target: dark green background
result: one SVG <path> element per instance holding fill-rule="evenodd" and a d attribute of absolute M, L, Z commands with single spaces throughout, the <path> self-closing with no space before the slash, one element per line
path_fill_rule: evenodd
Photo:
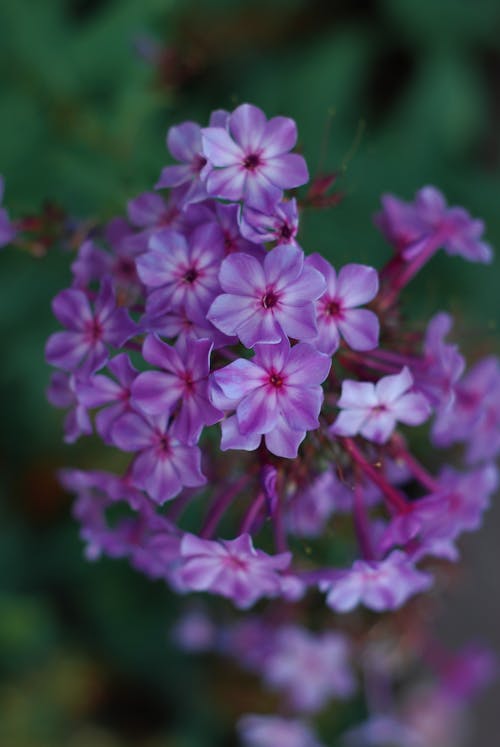
<path fill-rule="evenodd" d="M 425 183 L 439 186 L 452 204 L 462 204 L 487 222 L 487 240 L 500 247 L 500 8 L 497 0 L 385 0 L 366 2 L 326 0 L 203 0 L 2 0 L 0 7 L 0 171 L 6 179 L 6 203 L 13 217 L 37 212 L 48 198 L 77 218 L 107 219 L 122 209 L 126 200 L 153 185 L 167 159 L 164 140 L 168 126 L 190 118 L 205 124 L 211 110 L 250 101 L 268 113 L 294 116 L 311 173 L 336 171 L 343 202 L 333 210 L 304 214 L 301 237 L 305 251 L 321 251 L 336 263 L 360 261 L 380 266 L 389 253 L 370 220 L 383 192 L 391 191 L 407 199 Z M 233 688 L 214 684 L 218 669 L 186 661 L 168 645 L 168 626 L 179 603 L 159 584 L 151 584 L 119 563 L 84 564 L 76 530 L 69 518 L 69 503 L 55 482 L 54 470 L 63 464 L 106 465 L 106 456 L 93 441 L 74 447 L 62 446 L 61 417 L 43 398 L 49 372 L 43 361 L 44 340 L 57 326 L 50 313 L 50 298 L 70 281 L 68 252 L 54 246 L 43 259 L 10 248 L 1 254 L 0 299 L 3 348 L 0 382 L 2 395 L 0 457 L 4 480 L 0 524 L 0 743 L 8 747 L 113 747 L 130 744 L 148 747 L 203 747 L 232 745 L 231 724 L 236 714 L 252 706 L 239 679 Z M 409 292 L 408 315 L 422 321 L 438 309 L 451 309 L 456 316 L 456 336 L 469 350 L 499 350 L 498 262 L 487 268 L 442 256 L 427 267 Z M 498 604 L 487 597 L 496 591 L 487 581 L 484 596 L 474 596 L 475 614 L 468 614 L 463 636 L 498 629 Z M 492 515 L 489 545 L 477 537 L 466 557 L 483 574 L 497 561 Z M 149 35 L 168 50 L 161 66 L 147 65 L 134 50 L 137 39 Z"/>

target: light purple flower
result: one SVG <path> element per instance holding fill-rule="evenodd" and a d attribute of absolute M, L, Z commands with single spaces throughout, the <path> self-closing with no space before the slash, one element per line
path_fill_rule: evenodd
<path fill-rule="evenodd" d="M 470 465 L 480 461 L 494 459 L 500 452 L 500 362 L 496 357 L 490 356 L 479 361 L 455 386 L 455 398 L 451 406 L 437 414 L 432 433 L 432 442 L 441 447 L 447 447 L 459 441 L 467 444 L 466 460 Z"/>
<path fill-rule="evenodd" d="M 241 234 L 250 241 L 259 244 L 270 242 L 297 246 L 296 237 L 299 224 L 297 202 L 295 198 L 282 201 L 275 205 L 270 213 L 258 211 L 245 204 L 241 212 L 240 225 Z"/>
<path fill-rule="evenodd" d="M 171 154 L 180 164 L 164 167 L 156 185 L 156 189 L 177 187 L 179 193 L 179 201 L 185 205 L 206 199 L 207 195 L 206 189 L 202 179 L 202 175 L 207 163 L 207 159 L 202 152 L 201 128 L 196 122 L 187 121 L 179 125 L 171 127 L 167 134 L 167 147 Z"/>
<path fill-rule="evenodd" d="M 385 443 L 391 435 L 398 421 L 413 426 L 423 423 L 430 414 L 430 407 L 427 400 L 423 394 L 410 391 L 413 385 L 413 379 L 409 369 L 405 366 L 399 374 L 383 377 L 376 383 L 345 380 L 342 385 L 342 394 L 337 404 L 342 410 L 330 430 L 332 434 L 340 436 L 352 436 L 359 433 L 366 438 L 379 444 Z"/>
<path fill-rule="evenodd" d="M 168 427 L 168 414 L 145 418 L 135 413 L 127 413 L 119 418 L 113 426 L 111 436 L 116 446 L 124 451 L 139 452 L 132 465 L 132 478 L 135 485 L 145 490 L 155 502 L 161 504 L 175 497 L 184 486 L 197 487 L 205 484 L 206 480 L 201 471 L 201 453 L 198 447 L 182 444 L 176 439 L 172 437 Z"/>
<path fill-rule="evenodd" d="M 316 319 L 319 333 L 313 344 L 322 352 L 331 355 L 338 349 L 341 336 L 350 348 L 361 351 L 374 349 L 378 345 L 379 331 L 379 322 L 377 317 L 372 311 L 356 308 L 370 301 L 378 294 L 378 276 L 375 268 L 357 264 L 349 264 L 342 267 L 338 275 L 330 263 L 318 254 L 314 254 L 307 258 L 306 263 L 321 272 L 326 282 L 326 291 L 316 302 Z"/>
<path fill-rule="evenodd" d="M 179 578 L 185 589 L 200 591 L 208 591 L 230 598 L 238 608 L 247 609 L 262 597 L 275 597 L 281 595 L 281 583 L 280 572 L 287 568 L 291 559 L 291 553 L 283 553 L 273 556 L 268 555 L 259 549 L 255 549 L 249 534 L 243 534 L 235 539 L 215 541 L 202 539 L 187 533 L 182 540 L 180 550 L 183 562 L 178 572 Z"/>
<path fill-rule="evenodd" d="M 126 353 L 121 353 L 109 361 L 107 366 L 116 380 L 101 374 L 92 376 L 88 379 L 77 383 L 76 390 L 79 402 L 87 408 L 94 408 L 109 405 L 99 411 L 96 416 L 96 430 L 106 443 L 112 443 L 111 431 L 116 419 L 130 410 L 130 400 L 132 384 L 138 372 L 132 365 Z"/>
<path fill-rule="evenodd" d="M 454 401 L 456 385 L 462 375 L 465 365 L 464 358 L 460 353 L 457 345 L 445 342 L 445 338 L 449 333 L 453 324 L 453 318 L 448 314 L 442 312 L 435 315 L 430 321 L 427 327 L 424 344 L 424 360 L 415 362 L 411 369 L 414 379 L 416 388 L 424 393 L 432 406 L 441 411 L 448 409 Z"/>
<path fill-rule="evenodd" d="M 86 409 L 79 401 L 76 394 L 76 387 L 75 376 L 61 371 L 56 371 L 52 373 L 49 385 L 46 392 L 47 399 L 54 407 L 69 409 L 64 421 L 64 441 L 67 443 L 74 443 L 81 435 L 90 435 L 92 432 L 92 424 L 88 413 Z"/>
<path fill-rule="evenodd" d="M 219 280 L 224 293 L 216 298 L 206 316 L 216 327 L 226 334 L 236 334 L 247 348 L 251 348 L 257 343 L 278 343 L 285 335 L 301 340 L 316 336 L 316 328 L 313 301 L 321 295 L 325 286 L 324 279 L 318 271 L 304 264 L 304 253 L 297 247 L 281 245 L 271 250 L 261 262 L 253 256 L 243 253 L 235 253 L 226 258 L 221 265 Z"/>
<path fill-rule="evenodd" d="M 314 635 L 297 626 L 286 626 L 277 632 L 272 649 L 265 661 L 264 670 L 264 681 L 273 688 L 283 692 L 292 707 L 300 711 L 314 712 L 320 710 L 332 699 L 337 698 L 344 699 L 352 696 L 356 688 L 354 676 L 348 660 L 350 651 L 346 638 L 338 633 L 326 632 L 321 635 Z"/>
<path fill-rule="evenodd" d="M 351 729 L 343 735 L 342 747 L 431 747 L 429 743 L 423 739 L 419 732 L 405 724 L 403 720 L 393 716 L 380 714 L 372 716 L 369 720 Z"/>
<path fill-rule="evenodd" d="M 12 242 L 18 232 L 10 220 L 9 215 L 6 209 L 0 207 L 0 249 Z M 4 193 L 4 179 L 0 174 L 0 206 L 2 202 Z"/>
<path fill-rule="evenodd" d="M 252 360 L 240 359 L 213 373 L 213 380 L 236 411 L 237 431 L 245 438 L 260 441 L 260 435 L 265 435 L 267 449 L 279 456 L 296 457 L 298 444 L 303 440 L 306 431 L 319 427 L 318 417 L 323 399 L 321 384 L 328 374 L 331 363 L 328 357 L 316 351 L 306 343 L 300 343 L 291 348 L 287 339 L 276 345 L 255 345 L 255 355 Z M 222 448 L 246 448 L 242 446 L 228 444 L 227 434 Z M 228 427 L 225 420 L 223 429 Z"/>
<path fill-rule="evenodd" d="M 171 310 L 184 310 L 189 319 L 197 323 L 203 323 L 210 304 L 220 290 L 218 275 L 222 253 L 219 246 L 214 239 L 213 231 L 196 230 L 190 238 L 189 244 L 182 234 L 165 229 L 157 233 L 151 238 L 148 251 L 140 256 L 137 261 L 137 269 L 142 282 L 149 288 L 153 289 L 147 298 L 146 309 L 149 316 L 158 317 Z"/>
<path fill-rule="evenodd" d="M 48 363 L 68 371 L 79 371 L 83 374 L 91 374 L 103 366 L 109 358 L 108 346 L 119 347 L 137 332 L 137 327 L 124 308 L 117 307 L 114 294 L 110 282 L 105 280 L 95 300 L 93 311 L 85 292 L 74 289 L 67 289 L 60 292 L 54 299 L 52 303 L 53 312 L 62 325 L 69 330 L 52 334 L 47 342 L 45 353 Z"/>
<path fill-rule="evenodd" d="M 212 405 L 208 398 L 208 380 L 212 343 L 209 339 L 180 338 L 174 348 L 169 346 L 155 336 L 147 336 L 143 346 L 143 356 L 145 360 L 163 370 L 160 371 L 147 371 L 139 374 L 132 387 L 132 395 L 134 404 L 148 415 L 160 415 L 164 413 L 172 413 L 175 405 L 179 404 L 171 429 L 172 436 L 187 444 L 197 443 L 203 426 L 215 424 L 223 417 L 223 413 Z"/>
<path fill-rule="evenodd" d="M 258 108 L 249 104 L 242 104 L 233 111 L 228 120 L 227 129 L 219 127 L 210 127 L 202 130 L 203 152 L 212 167 L 206 179 L 207 190 L 210 195 L 234 201 L 244 200 L 248 205 L 264 211 L 268 210 L 280 200 L 284 189 L 297 187 L 307 182 L 308 178 L 307 166 L 303 157 L 289 152 L 295 145 L 297 138 L 296 126 L 293 120 L 283 117 L 275 117 L 267 121 L 264 113 Z"/>
<path fill-rule="evenodd" d="M 490 246 L 481 240 L 485 224 L 480 220 L 472 219 L 467 211 L 459 207 L 448 207 L 444 197 L 435 187 L 427 186 L 417 192 L 413 203 L 406 203 L 391 195 L 384 195 L 382 199 L 383 210 L 375 216 L 374 221 L 385 236 L 396 248 L 406 260 L 412 260 L 427 248 L 430 242 L 437 242 L 435 248 L 443 247 L 448 254 L 453 255 L 457 254 L 470 261 L 487 263 L 491 262 L 493 254 Z"/>
<path fill-rule="evenodd" d="M 249 714 L 242 717 L 238 723 L 238 730 L 243 740 L 244 747 L 322 747 L 316 738 L 311 728 L 305 723 L 297 719 L 288 719 L 283 717 L 264 715 Z"/>
<path fill-rule="evenodd" d="M 336 612 L 349 612 L 360 604 L 378 612 L 398 609 L 412 596 L 429 588 L 433 582 L 430 575 L 417 570 L 407 555 L 403 551 L 395 550 L 386 559 L 379 561 L 356 560 L 350 570 L 337 572 L 334 580 L 320 582 L 321 591 L 327 591 L 326 604 Z"/>

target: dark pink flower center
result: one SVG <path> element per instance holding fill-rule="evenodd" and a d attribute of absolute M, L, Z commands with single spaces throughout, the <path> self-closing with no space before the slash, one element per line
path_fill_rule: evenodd
<path fill-rule="evenodd" d="M 207 162 L 206 158 L 200 154 L 196 154 L 193 159 L 191 163 L 191 169 L 196 175 L 203 169 Z"/>
<path fill-rule="evenodd" d="M 286 223 L 283 223 L 280 228 L 279 234 L 279 238 L 280 238 L 286 241 L 293 237 L 293 232 L 292 228 Z"/>
<path fill-rule="evenodd" d="M 270 385 L 278 389 L 282 387 L 284 383 L 284 381 L 282 375 L 274 371 L 270 373 L 269 380 Z"/>
<path fill-rule="evenodd" d="M 186 272 L 183 277 L 184 282 L 189 284 L 193 284 L 197 278 L 198 278 L 199 274 L 196 268 L 192 267 L 186 271 Z"/>
<path fill-rule="evenodd" d="M 336 318 L 338 318 L 342 315 L 342 311 L 340 303 L 334 299 L 329 299 L 325 305 L 325 311 L 326 315 Z"/>
<path fill-rule="evenodd" d="M 162 453 L 163 456 L 167 456 L 170 452 L 170 440 L 167 434 L 158 434 L 158 438 L 157 445 L 158 451 Z"/>
<path fill-rule="evenodd" d="M 91 343 L 96 343 L 102 339 L 103 333 L 103 328 L 97 317 L 86 323 L 85 330 L 85 335 L 87 340 Z"/>
<path fill-rule="evenodd" d="M 275 307 L 278 302 L 279 298 L 277 294 L 271 290 L 266 292 L 262 299 L 262 306 L 266 309 Z"/>
<path fill-rule="evenodd" d="M 244 160 L 243 163 L 244 168 L 250 171 L 256 170 L 262 163 L 259 155 L 255 153 L 247 155 Z"/>

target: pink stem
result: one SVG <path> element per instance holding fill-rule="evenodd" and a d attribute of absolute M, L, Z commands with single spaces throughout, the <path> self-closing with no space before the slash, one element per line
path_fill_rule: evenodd
<path fill-rule="evenodd" d="M 265 501 L 265 495 L 263 491 L 261 491 L 253 502 L 252 502 L 244 516 L 240 529 L 240 534 L 246 533 L 251 531 L 253 525 Z"/>
<path fill-rule="evenodd" d="M 387 482 L 383 475 L 378 472 L 365 458 L 354 442 L 351 438 L 341 438 L 341 442 L 353 460 L 372 482 L 378 486 L 385 497 L 390 507 L 397 513 L 407 513 L 409 509 L 409 504 L 404 496 Z"/>
<path fill-rule="evenodd" d="M 231 486 L 218 497 L 210 509 L 200 532 L 200 537 L 205 538 L 210 538 L 213 534 L 222 516 L 230 505 L 237 494 L 247 485 L 252 476 L 247 474 L 242 476 L 238 481 Z"/>

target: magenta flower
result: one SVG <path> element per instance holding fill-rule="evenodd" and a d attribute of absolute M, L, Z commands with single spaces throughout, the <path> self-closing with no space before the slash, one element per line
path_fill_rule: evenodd
<path fill-rule="evenodd" d="M 257 343 L 277 343 L 285 336 L 301 340 L 316 336 L 316 328 L 313 302 L 320 296 L 324 289 L 324 279 L 318 271 L 304 264 L 304 254 L 298 247 L 282 245 L 276 247 L 267 254 L 262 262 L 253 256 L 243 253 L 232 254 L 222 262 L 219 276 L 220 284 L 224 293 L 216 298 L 206 316 L 218 329 L 229 335 L 236 334 L 247 348 L 251 348 Z"/>
<path fill-rule="evenodd" d="M 149 288 L 154 288 L 147 298 L 146 309 L 149 316 L 157 317 L 171 310 L 183 309 L 191 320 L 198 323 L 204 322 L 208 308 L 220 289 L 218 275 L 222 255 L 212 231 L 196 230 L 188 242 L 182 234 L 166 229 L 156 233 L 150 240 L 149 250 L 137 259 L 137 269 L 142 282 Z"/>
<path fill-rule="evenodd" d="M 147 336 L 143 346 L 143 356 L 146 361 L 162 369 L 161 371 L 149 371 L 139 374 L 132 387 L 133 401 L 137 408 L 149 415 L 160 415 L 164 413 L 172 413 L 175 405 L 179 404 L 171 429 L 171 435 L 186 444 L 197 443 L 203 426 L 215 424 L 223 417 L 223 413 L 212 405 L 208 398 L 208 377 L 210 369 L 210 356 L 213 345 L 209 339 L 180 338 L 174 348 L 169 346 L 155 336 Z"/>
<path fill-rule="evenodd" d="M 132 384 L 138 372 L 132 365 L 127 355 L 122 353 L 110 360 L 107 365 L 116 380 L 102 374 L 91 376 L 88 380 L 84 380 L 77 383 L 76 390 L 79 402 L 87 408 L 93 408 L 105 406 L 96 416 L 96 430 L 106 443 L 112 443 L 111 431 L 116 419 L 130 410 L 130 400 Z"/>
<path fill-rule="evenodd" d="M 336 572 L 334 580 L 320 582 L 321 591 L 327 591 L 327 605 L 336 612 L 349 612 L 361 603 L 367 607 L 378 612 L 399 609 L 411 596 L 429 588 L 433 577 L 416 569 L 407 555 L 403 551 L 395 550 L 386 559 L 379 561 L 356 560 L 350 570 Z"/>
<path fill-rule="evenodd" d="M 108 346 L 119 347 L 137 332 L 137 327 L 124 308 L 117 307 L 114 294 L 110 283 L 108 279 L 103 283 L 94 303 L 93 311 L 85 292 L 74 289 L 67 289 L 60 292 L 52 302 L 53 313 L 68 331 L 53 333 L 47 342 L 45 353 L 48 363 L 68 371 L 78 371 L 84 374 L 91 374 L 103 366 L 109 358 Z"/>
<path fill-rule="evenodd" d="M 182 540 L 180 550 L 183 562 L 178 572 L 178 576 L 185 589 L 200 591 L 208 591 L 230 598 L 238 608 L 247 609 L 262 597 L 275 597 L 280 595 L 282 589 L 280 573 L 288 567 L 291 559 L 291 553 L 283 553 L 273 556 L 268 555 L 261 550 L 255 549 L 249 534 L 244 534 L 233 540 L 214 541 L 202 539 L 187 533 Z"/>
<path fill-rule="evenodd" d="M 294 198 L 276 204 L 270 213 L 258 211 L 245 204 L 242 208 L 239 228 L 242 236 L 252 242 L 259 244 L 270 242 L 278 244 L 297 245 L 295 238 L 298 231 L 298 215 L 297 202 Z"/>
<path fill-rule="evenodd" d="M 482 220 L 472 219 L 467 211 L 460 207 L 448 207 L 444 197 L 435 187 L 427 186 L 417 192 L 413 203 L 407 203 L 391 195 L 385 195 L 382 199 L 383 210 L 374 217 L 375 223 L 385 236 L 402 254 L 405 260 L 412 260 L 427 248 L 430 241 L 436 242 L 435 250 L 442 246 L 449 255 L 460 255 L 467 260 L 486 263 L 491 262 L 493 256 L 491 247 L 481 240 L 484 229 Z"/>
<path fill-rule="evenodd" d="M 413 385 L 413 379 L 408 368 L 404 367 L 399 374 L 383 377 L 376 384 L 346 380 L 342 383 L 342 393 L 337 405 L 343 409 L 330 429 L 331 433 L 338 436 L 352 436 L 359 433 L 366 438 L 379 444 L 385 443 L 391 435 L 398 421 L 408 425 L 419 425 L 429 417 L 431 409 L 426 397 L 421 393 L 409 391 Z"/>
<path fill-rule="evenodd" d="M 356 308 L 370 301 L 378 294 L 378 276 L 375 269 L 365 265 L 349 264 L 342 267 L 338 275 L 330 263 L 318 254 L 314 254 L 307 258 L 306 263 L 321 272 L 326 282 L 326 291 L 316 302 L 316 318 L 318 329 L 318 336 L 312 343 L 322 352 L 331 355 L 339 348 L 340 336 L 344 338 L 348 346 L 354 350 L 364 351 L 376 348 L 378 344 L 379 324 L 377 316 L 370 310 Z"/>
<path fill-rule="evenodd" d="M 243 740 L 244 747 L 322 747 L 315 737 L 309 725 L 297 719 L 292 719 L 276 716 L 249 714 L 242 717 L 238 723 L 238 730 Z"/>
<path fill-rule="evenodd" d="M 235 201 L 243 200 L 247 204 L 265 212 L 271 208 L 281 199 L 284 189 L 294 188 L 306 183 L 309 177 L 305 160 L 300 155 L 288 153 L 295 146 L 297 138 L 296 126 L 293 120 L 283 117 L 275 117 L 267 121 L 264 113 L 258 108 L 249 104 L 242 104 L 229 116 L 227 128 L 213 127 L 202 129 L 203 151 L 213 169 L 208 172 L 206 183 L 208 193 L 212 196 Z"/>
<path fill-rule="evenodd" d="M 139 452 L 132 465 L 132 480 L 137 487 L 145 490 L 156 503 L 161 504 L 175 497 L 184 486 L 197 487 L 205 484 L 206 480 L 201 471 L 201 453 L 197 446 L 186 445 L 173 438 L 168 427 L 168 414 L 155 417 L 151 416 L 147 419 L 135 413 L 127 413 L 119 418 L 114 424 L 111 435 L 114 444 L 123 451 Z"/>
<path fill-rule="evenodd" d="M 350 651 L 346 638 L 340 634 L 329 632 L 322 635 L 314 635 L 297 626 L 287 626 L 279 630 L 274 640 L 274 644 L 264 664 L 264 680 L 273 688 L 284 692 L 291 706 L 300 711 L 314 712 L 320 710 L 331 698 L 346 698 L 352 695 L 356 688 L 354 676 L 348 660 Z"/>
<path fill-rule="evenodd" d="M 280 456 L 294 457 L 297 453 L 297 446 L 303 439 L 307 430 L 315 429 L 319 426 L 318 417 L 323 399 L 321 384 L 328 374 L 331 362 L 328 357 L 316 351 L 306 343 L 300 343 L 290 348 L 289 341 L 285 339 L 276 345 L 255 345 L 255 355 L 252 360 L 240 359 L 213 373 L 213 380 L 236 411 L 236 422 L 238 431 L 243 437 L 260 440 L 260 435 L 264 434 L 268 450 Z M 228 445 L 227 434 L 223 448 L 245 448 L 237 445 Z"/>

